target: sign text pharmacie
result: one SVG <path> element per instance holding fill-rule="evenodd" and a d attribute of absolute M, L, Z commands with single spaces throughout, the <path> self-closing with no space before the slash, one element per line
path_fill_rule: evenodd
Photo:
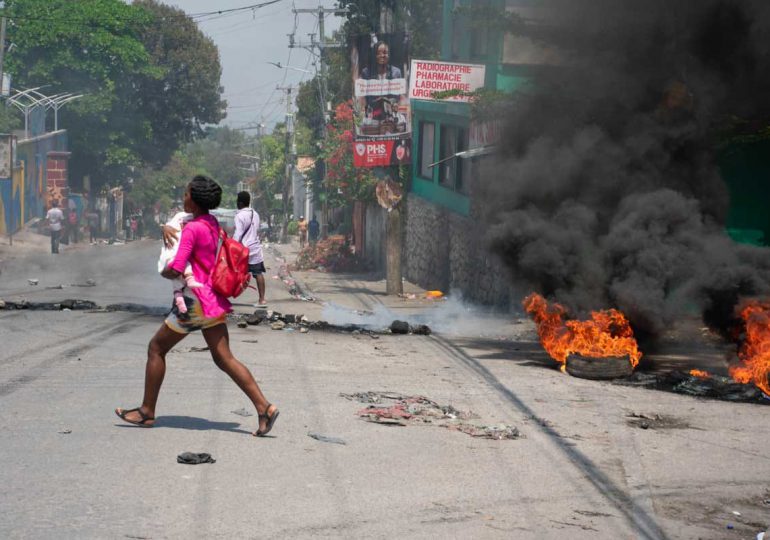
<path fill-rule="evenodd" d="M 484 86 L 485 72 L 485 65 L 480 65 L 430 61 L 412 60 L 411 65 L 410 88 L 409 99 L 435 100 L 433 93 L 455 90 L 466 93 L 471 92 Z M 469 102 L 469 96 L 457 95 L 446 98 L 445 100 Z"/>

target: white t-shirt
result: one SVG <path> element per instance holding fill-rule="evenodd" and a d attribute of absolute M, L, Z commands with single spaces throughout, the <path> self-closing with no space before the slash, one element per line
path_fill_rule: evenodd
<path fill-rule="evenodd" d="M 62 210 L 57 207 L 52 207 L 47 213 L 46 218 L 49 223 L 51 231 L 60 231 L 62 228 L 62 223 L 64 216 Z"/>

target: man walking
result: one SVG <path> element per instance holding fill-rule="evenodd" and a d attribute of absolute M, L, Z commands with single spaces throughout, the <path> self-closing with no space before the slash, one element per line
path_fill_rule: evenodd
<path fill-rule="evenodd" d="M 315 215 L 313 215 L 311 220 L 308 224 L 308 232 L 309 240 L 311 245 L 315 245 L 318 239 L 320 231 L 320 225 L 317 220 Z"/>
<path fill-rule="evenodd" d="M 265 271 L 263 251 L 259 236 L 259 229 L 260 223 L 259 214 L 250 207 L 251 197 L 248 192 L 242 191 L 237 194 L 237 205 L 238 211 L 235 217 L 235 230 L 232 237 L 249 249 L 249 270 L 256 280 L 259 299 L 256 307 L 261 308 L 267 307 L 265 296 L 265 280 L 264 275 Z"/>
<path fill-rule="evenodd" d="M 59 254 L 59 245 L 62 228 L 62 224 L 64 217 L 62 210 L 60 209 L 58 200 L 54 199 L 51 203 L 52 207 L 48 211 L 46 215 L 46 219 L 49 225 L 51 236 L 51 254 Z"/>
<path fill-rule="evenodd" d="M 307 238 L 308 224 L 304 217 L 305 216 L 300 216 L 298 223 L 298 230 L 299 236 L 300 248 L 304 248 Z"/>

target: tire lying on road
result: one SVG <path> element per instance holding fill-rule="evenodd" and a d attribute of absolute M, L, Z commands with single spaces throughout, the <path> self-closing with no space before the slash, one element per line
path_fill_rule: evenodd
<path fill-rule="evenodd" d="M 630 376 L 634 370 L 628 356 L 616 357 L 588 357 L 574 354 L 568 356 L 566 363 L 566 372 L 575 377 L 596 380 L 605 380 L 622 378 Z"/>

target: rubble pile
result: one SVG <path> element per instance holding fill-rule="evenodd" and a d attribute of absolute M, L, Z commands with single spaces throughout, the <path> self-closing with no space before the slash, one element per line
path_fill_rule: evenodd
<path fill-rule="evenodd" d="M 315 270 L 331 272 L 348 272 L 366 270 L 363 262 L 353 254 L 344 236 L 336 235 L 319 241 L 313 245 L 308 245 L 300 251 L 293 266 L 296 270 Z"/>
<path fill-rule="evenodd" d="M 97 309 L 98 307 L 95 303 L 87 300 L 73 299 L 68 299 L 57 302 L 31 302 L 26 300 L 14 301 L 0 301 L 0 309 L 15 310 L 45 310 L 49 311 L 68 310 L 88 310 Z"/>
<path fill-rule="evenodd" d="M 473 437 L 499 440 L 520 438 L 520 432 L 516 427 L 504 424 L 488 425 L 472 421 L 480 418 L 471 411 L 461 411 L 449 405 L 441 405 L 423 396 L 408 396 L 392 392 L 380 392 L 369 391 L 339 395 L 349 400 L 370 404 L 366 408 L 359 410 L 356 415 L 369 422 L 387 425 L 405 426 L 409 424 L 428 424 L 464 433 Z"/>

